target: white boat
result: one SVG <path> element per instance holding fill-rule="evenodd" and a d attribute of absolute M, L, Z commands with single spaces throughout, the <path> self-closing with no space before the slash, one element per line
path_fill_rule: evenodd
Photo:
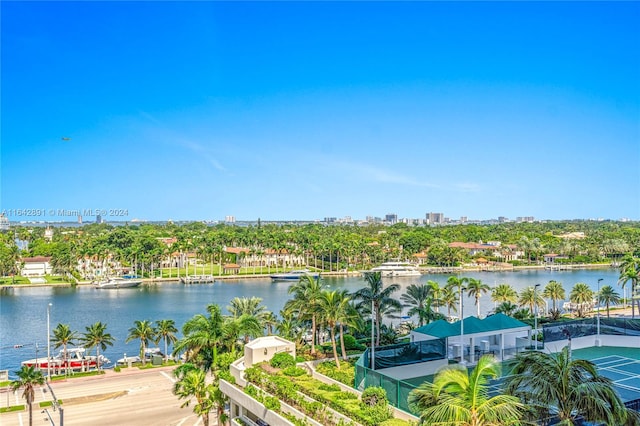
<path fill-rule="evenodd" d="M 145 348 L 145 361 L 150 363 L 153 359 L 153 356 L 161 356 L 164 360 L 164 355 L 159 348 Z M 123 358 L 117 360 L 117 365 L 127 365 L 129 362 L 134 363 L 141 362 L 141 359 L 139 355 L 131 356 L 127 356 L 125 353 Z"/>
<path fill-rule="evenodd" d="M 109 364 L 110 360 L 106 358 L 102 355 L 98 358 L 95 356 L 85 356 L 85 348 L 80 347 L 76 348 L 67 348 L 66 358 L 63 350 L 61 350 L 58 355 L 52 356 L 48 361 L 46 356 L 21 362 L 22 366 L 35 367 L 36 369 L 45 370 L 49 369 L 54 374 L 60 374 L 67 370 L 76 371 L 88 371 L 97 368 L 99 359 L 101 365 Z"/>
<path fill-rule="evenodd" d="M 301 277 L 306 275 L 310 276 L 316 280 L 320 274 L 316 272 L 312 272 L 306 268 L 302 270 L 294 270 L 284 273 L 274 274 L 270 275 L 273 282 L 280 281 L 299 281 Z"/>
<path fill-rule="evenodd" d="M 207 283 L 213 283 L 215 280 L 213 275 L 192 275 L 188 276 L 179 278 L 181 282 L 186 284 Z"/>
<path fill-rule="evenodd" d="M 142 280 L 137 278 L 117 277 L 112 277 L 106 280 L 95 282 L 94 284 L 96 288 L 107 289 L 112 289 L 129 288 L 138 287 L 142 282 Z"/>
<path fill-rule="evenodd" d="M 380 272 L 382 277 L 399 277 L 420 276 L 421 274 L 417 266 L 408 262 L 391 261 L 389 262 L 385 262 L 378 266 L 371 269 L 371 272 Z"/>

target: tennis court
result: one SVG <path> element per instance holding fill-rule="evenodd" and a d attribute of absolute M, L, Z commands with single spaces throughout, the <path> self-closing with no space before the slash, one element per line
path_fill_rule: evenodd
<path fill-rule="evenodd" d="M 617 391 L 624 402 L 640 399 L 640 360 L 628 358 L 624 356 L 614 355 L 610 355 L 590 360 L 598 366 L 598 370 L 600 374 L 612 380 Z"/>
<path fill-rule="evenodd" d="M 599 373 L 613 381 L 614 386 L 624 403 L 632 401 L 640 400 L 640 348 L 602 347 L 592 347 L 573 351 L 572 356 L 579 359 L 586 359 L 596 364 Z M 507 376 L 491 381 L 488 387 L 490 395 L 496 395 L 502 393 L 503 384 Z M 411 379 L 405 379 L 404 381 L 416 386 L 426 380 L 432 381 L 434 376 L 424 376 Z"/>

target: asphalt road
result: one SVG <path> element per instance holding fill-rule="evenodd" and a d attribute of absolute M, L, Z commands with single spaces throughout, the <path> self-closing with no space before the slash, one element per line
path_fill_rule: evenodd
<path fill-rule="evenodd" d="M 192 404 L 184 408 L 179 408 L 185 400 L 180 400 L 171 392 L 174 381 L 172 374 L 173 367 L 159 367 L 141 371 L 136 368 L 124 369 L 119 373 L 108 371 L 105 375 L 51 382 L 51 386 L 57 398 L 63 401 L 63 422 L 65 426 L 81 425 L 104 426 L 123 425 L 147 425 L 188 426 L 201 425 L 202 421 L 192 412 Z M 49 419 L 40 407 L 39 402 L 53 400 L 45 385 L 36 390 L 36 401 L 33 406 L 33 425 L 51 425 Z M 24 411 L 0 414 L 0 426 L 21 426 L 29 424 L 28 410 Z M 9 405 L 25 404 L 21 390 L 16 394 L 9 392 L 0 392 L 0 407 L 6 407 L 9 400 Z M 59 411 L 53 411 L 52 407 L 47 407 L 55 425 L 60 425 Z M 216 424 L 214 416 L 210 415 L 210 425 Z"/>

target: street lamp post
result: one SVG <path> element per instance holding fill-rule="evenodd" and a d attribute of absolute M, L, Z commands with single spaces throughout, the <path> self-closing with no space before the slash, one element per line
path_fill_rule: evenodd
<path fill-rule="evenodd" d="M 371 369 L 375 371 L 375 318 L 374 314 L 375 306 L 374 302 L 372 299 L 371 308 L 371 329 L 372 327 L 371 336 Z"/>
<path fill-rule="evenodd" d="M 459 302 L 460 306 L 460 327 L 461 331 L 460 338 L 460 351 L 461 349 L 460 358 L 460 364 L 465 366 L 466 362 L 464 356 L 464 325 L 463 321 L 464 317 L 463 304 L 463 297 L 464 287 L 460 284 L 460 298 Z"/>
<path fill-rule="evenodd" d="M 50 354 L 50 310 L 52 306 L 52 303 L 49 303 L 47 307 L 47 379 L 50 380 L 50 373 L 51 375 L 50 368 L 51 361 Z"/>
<path fill-rule="evenodd" d="M 534 302 L 535 310 L 534 325 L 535 347 L 536 351 L 538 348 L 538 312 L 537 293 L 537 289 L 542 285 L 538 283 L 539 284 L 535 284 L 534 289 Z"/>
<path fill-rule="evenodd" d="M 597 290 L 596 300 L 597 302 L 597 337 L 594 345 L 598 347 L 601 346 L 600 329 L 600 282 L 604 280 L 601 277 L 597 282 L 598 285 Z"/>

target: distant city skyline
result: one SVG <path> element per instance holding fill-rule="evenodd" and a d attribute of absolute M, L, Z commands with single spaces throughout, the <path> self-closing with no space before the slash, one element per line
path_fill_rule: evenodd
<path fill-rule="evenodd" d="M 444 212 L 447 217 L 480 220 L 532 216 L 537 220 L 622 219 L 640 220 L 640 25 L 640 2 L 2 2 L 2 89 L 0 171 L 0 211 L 6 211 L 11 221 L 94 221 L 98 214 L 104 222 L 221 220 L 230 215 L 242 220 L 321 220 L 326 217 L 381 217 L 390 212 L 402 218 L 424 218 L 427 212 Z"/>

